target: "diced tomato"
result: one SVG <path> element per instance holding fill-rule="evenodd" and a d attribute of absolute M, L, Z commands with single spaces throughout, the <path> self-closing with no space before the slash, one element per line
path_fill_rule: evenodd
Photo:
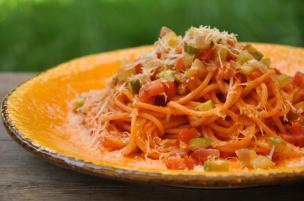
<path fill-rule="evenodd" d="M 263 75 L 263 74 L 260 70 L 256 70 L 252 72 L 249 76 L 250 79 L 253 80 L 254 80 L 259 77 Z"/>
<path fill-rule="evenodd" d="M 297 141 L 295 137 L 289 134 L 281 134 L 280 136 L 286 141 L 292 144 L 296 144 Z"/>
<path fill-rule="evenodd" d="M 304 129 L 299 121 L 293 121 L 291 125 L 291 127 L 289 131 L 290 134 L 293 135 L 304 135 Z"/>
<path fill-rule="evenodd" d="M 300 147 L 304 147 L 304 135 L 293 135 L 295 136 L 288 134 L 281 134 L 281 137 L 286 141 L 290 143 Z"/>
<path fill-rule="evenodd" d="M 178 143 L 182 142 L 188 144 L 191 139 L 197 137 L 201 136 L 200 135 L 200 133 L 194 128 L 183 128 L 183 130 L 182 128 L 178 134 L 177 141 Z"/>
<path fill-rule="evenodd" d="M 189 169 L 187 170 L 192 170 L 194 167 L 194 160 L 191 158 L 187 156 L 184 158 L 170 158 L 165 160 L 165 164 L 168 169 L 182 170 Z"/>
<path fill-rule="evenodd" d="M 172 98 L 176 96 L 177 91 L 176 84 L 173 82 L 165 82 L 163 83 L 165 92 L 168 97 L 168 98 Z"/>
<path fill-rule="evenodd" d="M 151 80 L 153 81 L 157 79 L 157 76 L 160 71 L 161 71 L 161 67 L 157 67 L 152 71 Z"/>
<path fill-rule="evenodd" d="M 159 80 L 156 80 L 156 81 L 149 83 L 148 83 L 141 87 L 141 88 L 139 91 L 139 99 L 144 102 L 153 104 L 156 96 L 166 94 L 168 98 L 173 98 L 176 94 L 176 87 L 174 82 L 163 82 Z"/>
<path fill-rule="evenodd" d="M 293 79 L 293 83 L 298 86 L 301 86 L 303 82 L 304 78 L 304 74 L 300 72 L 298 72 L 294 75 Z"/>
<path fill-rule="evenodd" d="M 198 57 L 201 61 L 208 62 L 211 60 L 214 54 L 214 50 L 211 48 L 205 50 L 201 53 L 200 53 Z"/>
<path fill-rule="evenodd" d="M 188 79 L 187 89 L 190 91 L 192 91 L 198 87 L 201 83 L 201 80 L 197 77 L 190 77 L 192 78 Z"/>
<path fill-rule="evenodd" d="M 154 101 L 154 97 L 165 92 L 165 90 L 164 86 L 162 82 L 157 80 L 158 81 L 156 81 L 149 83 L 148 83 L 141 87 L 141 89 L 139 91 L 139 99 L 144 102 L 149 103 L 153 103 Z"/>
<path fill-rule="evenodd" d="M 215 149 L 208 149 L 204 148 L 201 148 L 197 149 L 191 153 L 191 157 L 195 160 L 200 163 L 203 163 L 210 158 L 219 158 L 220 154 L 219 150 Z"/>
<path fill-rule="evenodd" d="M 228 51 L 227 60 L 228 61 L 234 60 L 238 57 L 237 56 L 229 52 Z"/>
<path fill-rule="evenodd" d="M 180 59 L 177 59 L 175 64 L 176 70 L 178 70 L 180 72 L 184 72 L 185 70 L 185 66 L 184 59 L 182 58 L 178 58 Z"/>
<path fill-rule="evenodd" d="M 304 128 L 299 121 L 293 121 L 291 125 L 291 127 L 288 132 L 288 134 L 281 134 L 281 137 L 288 142 L 295 145 L 300 147 L 304 147 Z"/>
<path fill-rule="evenodd" d="M 182 158 L 170 158 L 165 160 L 165 164 L 168 169 L 181 170 L 183 170 L 187 168 L 187 166 L 184 159 Z"/>
<path fill-rule="evenodd" d="M 137 64 L 135 67 L 135 73 L 137 74 L 142 73 L 143 65 L 141 64 Z"/>
<path fill-rule="evenodd" d="M 189 170 L 195 169 L 194 168 L 194 161 L 191 157 L 187 156 L 184 158 L 184 160 L 186 165 Z"/>

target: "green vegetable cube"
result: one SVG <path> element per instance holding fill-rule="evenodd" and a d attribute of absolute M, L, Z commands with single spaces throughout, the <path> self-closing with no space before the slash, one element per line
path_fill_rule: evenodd
<path fill-rule="evenodd" d="M 229 165 L 228 161 L 224 160 L 209 160 L 204 163 L 204 170 L 207 171 L 228 171 L 229 169 Z"/>

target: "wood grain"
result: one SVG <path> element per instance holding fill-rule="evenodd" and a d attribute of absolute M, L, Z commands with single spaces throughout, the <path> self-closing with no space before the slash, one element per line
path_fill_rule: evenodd
<path fill-rule="evenodd" d="M 282 200 L 302 200 L 303 183 L 273 186 L 242 189 L 208 190 L 179 188 L 162 186 L 154 186 L 139 184 L 134 184 L 94 177 L 77 173 L 54 166 L 34 156 L 26 151 L 14 142 L 7 134 L 1 122 L 0 127 L 0 201 L 13 200 L 11 201 L 28 200 L 35 200 L 44 201 L 48 200 L 57 201 L 65 200 L 82 201 L 90 200 L 107 201 L 130 200 L 134 201 L 141 200 L 149 201 L 160 200 L 173 201 L 206 200 L 213 200 L 217 201 L 226 200 L 244 200 L 248 201 L 253 200 L 274 200 L 278 201 Z M 18 74 L 6 73 L 0 75 L 0 95 L 1 99 L 9 90 L 13 88 L 21 82 L 33 76 L 35 74 Z"/>

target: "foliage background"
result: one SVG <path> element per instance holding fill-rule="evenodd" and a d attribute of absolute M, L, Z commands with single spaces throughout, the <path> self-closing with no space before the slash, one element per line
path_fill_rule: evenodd
<path fill-rule="evenodd" d="M 88 54 L 128 47 L 150 44 L 157 39 L 160 26 L 167 25 L 181 34 L 191 25 L 210 25 L 239 34 L 239 40 L 288 44 L 296 46 L 304 46 L 304 1 L 300 0 L 169 0 L 0 0 L 0 71 L 40 71 L 70 59 Z"/>

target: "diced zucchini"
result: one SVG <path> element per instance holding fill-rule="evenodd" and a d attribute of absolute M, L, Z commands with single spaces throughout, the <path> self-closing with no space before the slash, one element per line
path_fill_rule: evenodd
<path fill-rule="evenodd" d="M 80 97 L 79 95 L 73 103 L 72 107 L 74 112 L 75 112 L 81 107 L 84 105 L 86 97 L 85 99 L 85 97 L 80 95 Z"/>
<path fill-rule="evenodd" d="M 249 75 L 256 70 L 256 66 L 250 65 L 245 65 L 247 64 L 243 65 L 238 68 L 241 73 L 247 76 Z"/>
<path fill-rule="evenodd" d="M 183 57 L 184 61 L 184 64 L 186 68 L 189 68 L 192 64 L 194 61 L 195 55 L 190 54 L 186 53 L 185 55 L 184 53 L 184 59 Z"/>
<path fill-rule="evenodd" d="M 184 44 L 184 48 L 185 52 L 190 53 L 188 54 L 196 55 L 200 53 L 200 49 L 194 47 L 185 42 Z"/>
<path fill-rule="evenodd" d="M 219 46 L 218 48 L 219 54 L 222 60 L 226 61 L 229 51 L 225 46 Z"/>
<path fill-rule="evenodd" d="M 167 71 L 163 71 L 158 74 L 158 78 L 164 79 L 170 81 L 175 81 L 175 79 L 176 79 L 173 71 L 171 70 L 165 70 Z"/>
<path fill-rule="evenodd" d="M 291 79 L 289 76 L 285 75 L 278 75 L 276 78 L 278 81 L 281 88 L 285 87 L 287 85 L 290 83 Z"/>
<path fill-rule="evenodd" d="M 255 52 L 251 54 L 254 56 L 255 60 L 256 58 L 259 62 L 264 56 L 261 52 L 258 51 Z"/>
<path fill-rule="evenodd" d="M 271 168 L 275 166 L 274 162 L 272 160 L 265 156 L 261 155 L 257 155 L 251 162 L 253 168 L 258 169 L 258 168 L 263 169 Z"/>
<path fill-rule="evenodd" d="M 189 144 L 189 148 L 192 150 L 194 150 L 200 148 L 206 148 L 211 146 L 211 141 L 208 139 L 204 137 L 197 137 L 199 138 L 194 138 L 190 140 Z"/>
<path fill-rule="evenodd" d="M 127 81 L 129 77 L 132 77 L 130 76 L 134 75 L 134 69 L 132 68 L 129 69 L 125 68 L 120 68 L 118 71 L 117 76 L 118 80 L 123 81 Z"/>
<path fill-rule="evenodd" d="M 278 150 L 279 151 L 285 148 L 286 144 L 286 142 L 281 138 L 277 136 L 272 136 L 267 138 L 267 142 L 274 146 L 275 146 L 275 150 Z"/>
<path fill-rule="evenodd" d="M 198 59 L 195 59 L 190 68 L 191 69 L 188 69 L 185 73 L 185 77 L 189 78 L 195 75 L 199 75 L 204 72 L 206 71 L 206 67 L 204 63 Z"/>
<path fill-rule="evenodd" d="M 213 108 L 214 106 L 214 105 L 212 101 L 213 100 L 209 100 L 203 103 L 200 103 L 197 107 L 196 105 L 196 110 L 203 111 L 207 111 Z"/>
<path fill-rule="evenodd" d="M 254 47 L 250 44 L 247 44 L 245 47 L 246 50 L 251 54 L 252 54 L 252 55 L 255 59 L 260 60 L 262 59 L 264 55 L 260 52 Z"/>
<path fill-rule="evenodd" d="M 265 65 L 269 67 L 271 62 L 271 59 L 267 57 L 263 57 L 261 60 L 261 62 L 265 64 Z"/>
<path fill-rule="evenodd" d="M 242 53 L 241 51 L 237 57 L 237 61 L 241 64 L 243 64 L 247 62 L 248 61 L 253 59 L 253 56 L 247 52 L 246 51 L 242 51 Z"/>
<path fill-rule="evenodd" d="M 137 80 L 130 80 L 129 82 L 130 88 L 131 88 L 133 93 L 138 93 L 141 87 L 141 85 L 140 80 L 136 79 Z"/>
<path fill-rule="evenodd" d="M 228 161 L 224 160 L 209 160 L 204 163 L 204 170 L 207 171 L 228 171 L 229 169 L 229 165 Z"/>

